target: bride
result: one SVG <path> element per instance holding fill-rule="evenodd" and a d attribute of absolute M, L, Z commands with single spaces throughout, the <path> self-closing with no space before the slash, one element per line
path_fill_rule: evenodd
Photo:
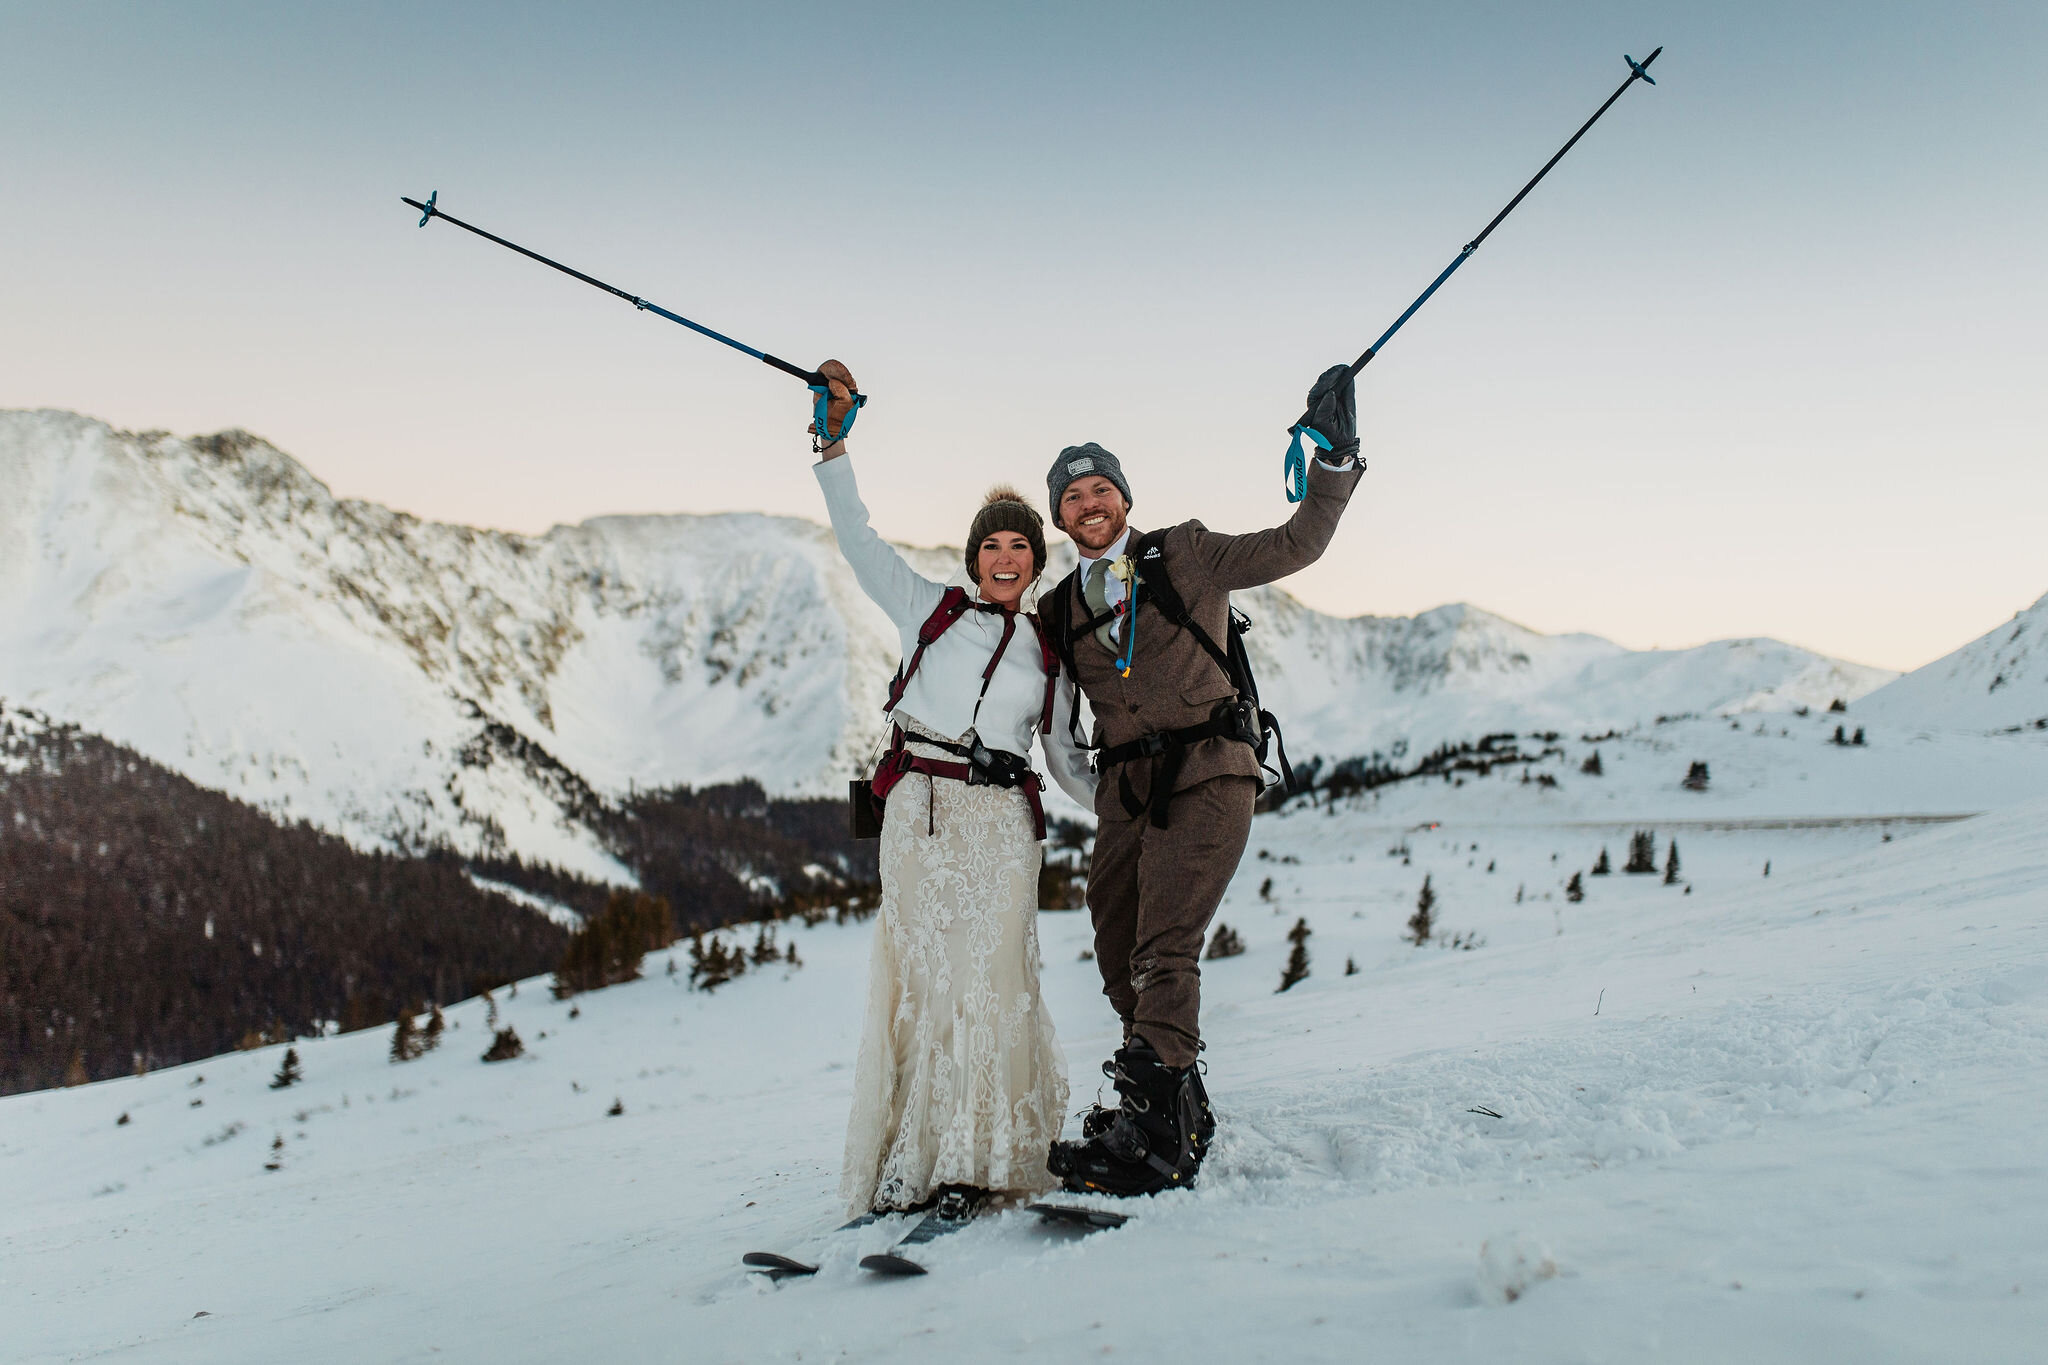
<path fill-rule="evenodd" d="M 1073 705 L 1072 688 L 1020 600 L 1046 566 L 1042 518 L 1011 489 L 993 489 L 972 520 L 964 555 L 972 592 L 922 577 L 871 528 L 842 438 L 857 401 L 853 378 L 842 364 L 827 361 L 815 446 L 822 458 L 815 467 L 837 542 L 859 585 L 900 630 L 905 658 L 889 698 L 892 742 L 876 768 L 874 787 L 882 802 L 880 861 L 882 896 L 840 1188 L 851 1215 L 938 1205 L 959 1216 L 990 1195 L 1024 1195 L 1056 1187 L 1045 1158 L 1063 1123 L 1068 1091 L 1064 1059 L 1039 993 L 1035 919 L 1044 822 L 1029 747 L 1036 732 L 1054 780 L 1085 809 L 1093 809 L 1094 775 L 1064 726 L 1048 723 Z"/>

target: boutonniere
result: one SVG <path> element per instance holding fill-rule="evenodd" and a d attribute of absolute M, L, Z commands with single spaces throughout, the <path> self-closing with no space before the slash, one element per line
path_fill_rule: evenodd
<path fill-rule="evenodd" d="M 1117 558 L 1109 565 L 1109 572 L 1126 586 L 1127 591 L 1135 575 L 1136 569 L 1134 560 L 1127 554 Z"/>

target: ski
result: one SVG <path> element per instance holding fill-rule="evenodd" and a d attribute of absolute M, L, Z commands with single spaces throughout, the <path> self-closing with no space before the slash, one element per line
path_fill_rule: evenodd
<path fill-rule="evenodd" d="M 766 1272 L 772 1280 L 795 1276 L 815 1275 L 820 1267 L 778 1253 L 754 1251 L 743 1254 L 743 1264 L 752 1269 Z"/>
<path fill-rule="evenodd" d="M 875 1273 L 894 1276 L 917 1276 L 928 1273 L 924 1266 L 902 1254 L 903 1248 L 924 1245 L 942 1236 L 965 1227 L 988 1205 L 963 1194 L 950 1192 L 941 1197 L 937 1205 L 887 1251 L 864 1257 L 859 1263 L 862 1269 Z"/>
<path fill-rule="evenodd" d="M 1037 1215 L 1045 1222 L 1090 1231 L 1118 1228 L 1130 1221 L 1130 1216 L 1105 1210 L 1080 1206 L 1043 1203 L 1033 1203 L 1026 1206 L 1028 1211 Z"/>
<path fill-rule="evenodd" d="M 776 1252 L 752 1251 L 743 1254 L 742 1263 L 750 1269 L 766 1274 L 772 1282 L 792 1277 L 802 1277 L 816 1274 L 820 1267 Z M 835 1232 L 844 1232 L 867 1226 L 878 1221 L 886 1215 L 870 1212 L 854 1219 L 833 1230 Z"/>

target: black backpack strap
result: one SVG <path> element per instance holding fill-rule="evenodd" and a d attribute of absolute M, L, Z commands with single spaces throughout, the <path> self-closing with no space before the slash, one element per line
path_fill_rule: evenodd
<path fill-rule="evenodd" d="M 1050 590 L 1050 596 L 1040 595 L 1040 609 L 1050 645 L 1073 685 L 1074 693 L 1068 723 L 1070 739 L 1076 749 L 1086 750 L 1092 747 L 1078 730 L 1078 711 L 1081 694 L 1073 647 L 1080 635 L 1093 628 L 1096 623 L 1092 620 L 1076 630 L 1072 623 L 1072 602 L 1079 585 L 1079 571 L 1077 567 Z"/>
<path fill-rule="evenodd" d="M 1045 695 L 1041 714 L 1040 733 L 1047 736 L 1051 733 L 1056 695 L 1056 686 L 1063 664 L 1051 641 L 1046 625 L 1038 614 L 1031 612 L 1028 616 L 1039 644 L 1042 668 L 1046 678 Z"/>
<path fill-rule="evenodd" d="M 1167 569 L 1163 548 L 1164 531 L 1152 531 L 1141 536 L 1132 548 L 1142 592 L 1163 615 L 1176 625 L 1190 632 L 1221 669 L 1232 686 L 1242 692 L 1247 684 L 1226 653 L 1192 616 L 1173 584 Z"/>

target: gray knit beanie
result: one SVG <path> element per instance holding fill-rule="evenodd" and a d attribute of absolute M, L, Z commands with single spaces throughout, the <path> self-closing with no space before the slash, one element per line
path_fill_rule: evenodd
<path fill-rule="evenodd" d="M 1060 502 L 1068 486 L 1077 479 L 1093 474 L 1108 478 L 1122 493 L 1128 505 L 1132 502 L 1131 492 L 1117 457 L 1093 441 L 1082 445 L 1067 447 L 1060 452 L 1047 476 L 1048 496 L 1054 525 L 1064 530 L 1059 513 Z"/>
<path fill-rule="evenodd" d="M 1048 559 L 1042 519 L 1035 509 L 1030 508 L 1020 492 L 1006 485 L 999 485 L 988 490 L 984 503 L 971 523 L 964 554 L 965 564 L 970 581 L 978 582 L 978 550 L 982 541 L 997 531 L 1010 531 L 1023 535 L 1028 541 L 1034 557 L 1033 578 L 1044 571 Z"/>

